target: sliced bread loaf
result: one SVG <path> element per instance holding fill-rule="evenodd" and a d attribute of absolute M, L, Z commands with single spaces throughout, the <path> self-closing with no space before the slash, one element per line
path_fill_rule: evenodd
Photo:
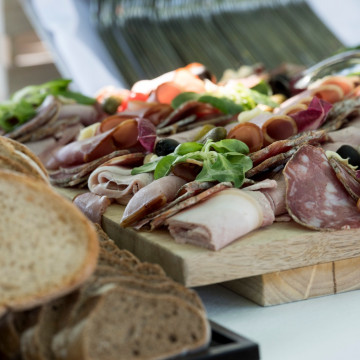
<path fill-rule="evenodd" d="M 53 342 L 53 349 L 58 359 L 75 360 L 134 360 L 162 359 L 197 349 L 208 344 L 210 336 L 208 323 L 202 311 L 187 302 L 172 295 L 146 293 L 117 285 L 90 299 L 83 305 L 84 311 L 80 311 L 68 326 L 56 335 Z"/>
<path fill-rule="evenodd" d="M 29 149 L 24 145 L 19 142 L 12 139 L 0 136 L 0 159 L 8 159 L 8 163 L 1 161 L 0 168 L 5 168 L 25 174 L 47 182 L 48 182 L 48 175 L 47 171 L 44 166 L 36 155 Z"/>
<path fill-rule="evenodd" d="M 7 308 L 15 310 L 25 310 L 69 292 L 77 287 L 91 275 L 96 266 L 99 249 L 97 234 L 93 226 L 79 210 L 70 202 L 59 195 L 43 182 L 27 176 L 4 170 L 0 170 L 0 205 L 2 209 L 2 215 L 0 219 L 0 308 Z"/>

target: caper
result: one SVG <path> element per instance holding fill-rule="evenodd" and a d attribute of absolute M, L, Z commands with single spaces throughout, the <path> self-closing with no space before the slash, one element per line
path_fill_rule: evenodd
<path fill-rule="evenodd" d="M 105 99 L 102 105 L 102 109 L 107 113 L 111 115 L 116 113 L 116 112 L 118 108 L 121 104 L 122 103 L 122 99 L 120 97 L 114 96 L 109 96 L 109 97 Z"/>
<path fill-rule="evenodd" d="M 155 146 L 154 153 L 158 156 L 164 156 L 174 152 L 175 148 L 181 143 L 173 139 L 167 138 L 165 139 L 161 139 L 157 142 Z"/>
<path fill-rule="evenodd" d="M 204 143 L 209 139 L 215 141 L 215 142 L 218 141 L 225 139 L 227 135 L 227 132 L 225 128 L 223 127 L 215 127 L 206 133 L 202 138 L 197 141 L 200 143 L 206 144 Z"/>
<path fill-rule="evenodd" d="M 355 166 L 360 166 L 360 155 L 359 153 L 356 149 L 349 145 L 342 145 L 336 152 L 344 159 L 348 159 L 349 164 Z"/>

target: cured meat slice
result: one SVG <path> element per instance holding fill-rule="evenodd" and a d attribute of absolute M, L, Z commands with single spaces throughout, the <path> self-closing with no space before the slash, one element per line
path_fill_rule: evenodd
<path fill-rule="evenodd" d="M 294 147 L 298 146 L 305 143 L 313 144 L 318 143 L 322 143 L 328 140 L 327 133 L 323 130 L 318 130 L 316 131 L 312 131 L 301 133 L 296 136 L 289 139 L 284 140 L 280 140 L 271 144 L 264 148 L 256 152 L 249 154 L 249 156 L 253 162 L 254 167 L 259 164 L 266 159 L 281 153 L 288 151 Z"/>
<path fill-rule="evenodd" d="M 49 172 L 50 181 L 52 185 L 58 185 L 56 186 L 66 187 L 79 186 L 79 184 L 87 184 L 88 178 L 92 171 L 93 171 L 99 166 L 112 158 L 120 156 L 127 156 L 131 158 L 135 157 L 140 153 L 129 154 L 129 150 L 118 150 L 111 153 L 93 161 L 88 163 L 83 164 L 76 166 L 65 168 L 61 168 L 57 170 Z M 143 157 L 143 154 L 140 154 Z"/>
<path fill-rule="evenodd" d="M 329 157 L 329 162 L 335 172 L 337 177 L 352 198 L 356 201 L 358 201 L 360 197 L 360 180 L 357 176 L 357 173 L 348 166 L 347 166 L 332 156 L 330 159 Z"/>
<path fill-rule="evenodd" d="M 286 183 L 286 205 L 289 213 L 293 220 L 309 228 L 319 230 L 335 230 L 355 228 L 360 228 L 360 213 L 356 207 L 356 203 L 351 197 L 337 178 L 327 158 L 323 149 L 309 145 L 303 145 L 288 162 L 283 172 Z"/>
<path fill-rule="evenodd" d="M 327 129 L 328 131 L 332 131 L 336 130 L 340 128 L 347 123 L 350 119 L 360 115 L 360 97 L 355 97 L 357 98 L 352 98 L 341 101 L 336 103 L 329 112 L 326 121 L 322 126 L 322 129 Z"/>
<path fill-rule="evenodd" d="M 82 194 L 77 195 L 73 200 L 73 202 L 92 222 L 100 224 L 102 215 L 103 215 L 108 207 L 111 203 L 111 200 L 105 196 L 100 196 L 91 192 L 87 192 Z"/>
<path fill-rule="evenodd" d="M 275 182 L 277 186 L 265 188 L 260 190 L 267 198 L 269 201 L 276 217 L 278 217 L 287 213 L 286 205 L 285 200 L 285 189 L 286 191 L 285 179 L 281 171 L 276 174 L 271 181 Z M 246 190 L 248 189 L 250 188 L 246 188 Z"/>
<path fill-rule="evenodd" d="M 197 204 L 167 219 L 166 223 L 173 238 L 179 243 L 187 243 L 207 248 L 211 250 L 219 250 L 244 235 L 258 228 L 271 224 L 274 220 L 274 215 L 270 205 L 267 199 L 261 192 L 254 191 L 247 191 L 233 188 L 221 191 L 214 194 L 205 201 Z M 219 214 L 227 214 L 223 217 Z"/>
<path fill-rule="evenodd" d="M 126 205 L 135 193 L 152 182 L 153 180 L 153 173 L 143 173 L 135 175 L 131 175 L 131 168 L 118 165 L 111 165 L 111 163 L 107 162 L 94 170 L 91 174 L 88 180 L 88 187 L 91 192 L 98 195 L 106 196 L 109 198 L 113 199 L 120 204 Z"/>
<path fill-rule="evenodd" d="M 31 132 L 49 122 L 55 117 L 57 117 L 58 112 L 60 107 L 60 103 L 58 101 L 55 97 L 50 95 L 51 96 L 47 96 L 43 102 L 37 110 L 37 114 L 33 118 L 22 125 L 18 127 L 12 131 L 6 134 L 6 136 L 16 140 L 22 136 Z"/>
<path fill-rule="evenodd" d="M 360 132 L 358 128 L 351 126 L 338 130 L 329 132 L 328 134 L 330 142 L 323 144 L 322 147 L 326 150 L 334 151 L 335 152 L 343 145 L 349 145 L 356 148 L 360 145 Z"/>
<path fill-rule="evenodd" d="M 147 186 L 139 190 L 132 198 L 127 205 L 125 209 L 121 220 L 120 225 L 125 227 L 132 225 L 147 215 L 163 206 L 170 201 L 174 200 L 178 191 L 186 182 L 186 181 L 179 177 L 173 175 L 169 175 L 158 179 L 152 182 Z"/>
<path fill-rule="evenodd" d="M 265 160 L 256 166 L 246 172 L 246 177 L 250 178 L 264 171 L 265 171 L 276 168 L 278 166 L 286 163 L 291 156 L 297 151 L 298 147 L 294 147 L 288 151 L 277 154 Z"/>
<path fill-rule="evenodd" d="M 281 114 L 274 114 L 265 112 L 256 116 L 252 119 L 250 121 L 238 124 L 229 131 L 227 138 L 233 138 L 245 142 L 248 146 L 251 152 L 257 151 L 262 148 L 264 144 L 268 144 L 278 140 L 286 139 L 298 133 L 298 129 L 296 123 L 290 116 Z"/>
<path fill-rule="evenodd" d="M 166 219 L 174 215 L 183 210 L 203 201 L 207 198 L 214 194 L 227 188 L 233 187 L 231 183 L 220 183 L 210 187 L 200 192 L 200 195 L 195 193 L 200 190 L 200 186 L 197 190 L 194 189 L 188 192 L 177 198 L 158 212 L 152 215 L 151 228 L 152 230 L 161 226 L 165 223 Z M 202 183 L 205 187 L 210 186 L 211 183 Z"/>

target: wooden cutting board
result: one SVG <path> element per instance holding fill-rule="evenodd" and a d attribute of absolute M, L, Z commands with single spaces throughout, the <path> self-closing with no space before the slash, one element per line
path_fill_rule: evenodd
<path fill-rule="evenodd" d="M 177 244 L 165 230 L 150 232 L 139 232 L 132 229 L 123 229 L 119 225 L 125 206 L 111 205 L 103 216 L 102 227 L 120 248 L 128 249 L 142 260 L 160 264 L 169 276 L 189 287 L 194 287 L 223 282 L 228 287 L 262 305 L 271 305 L 360 288 L 360 230 L 347 230 L 328 232 L 321 232 L 309 230 L 293 222 L 277 223 L 250 233 L 221 250 L 216 252 L 190 245 Z M 64 189 L 58 188 L 59 192 L 71 200 L 80 190 Z"/>

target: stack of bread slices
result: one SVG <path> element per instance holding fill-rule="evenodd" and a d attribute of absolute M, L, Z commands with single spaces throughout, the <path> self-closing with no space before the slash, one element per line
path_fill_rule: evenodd
<path fill-rule="evenodd" d="M 0 136 L 0 199 L 2 210 L 0 227 L 0 359 L 34 359 L 49 360 L 58 359 L 81 360 L 162 359 L 202 349 L 209 344 L 210 332 L 205 310 L 199 297 L 195 292 L 171 280 L 158 265 L 142 262 L 129 252 L 118 248 L 99 227 L 95 227 L 71 202 L 61 197 L 50 187 L 45 170 L 38 159 L 23 145 Z"/>

